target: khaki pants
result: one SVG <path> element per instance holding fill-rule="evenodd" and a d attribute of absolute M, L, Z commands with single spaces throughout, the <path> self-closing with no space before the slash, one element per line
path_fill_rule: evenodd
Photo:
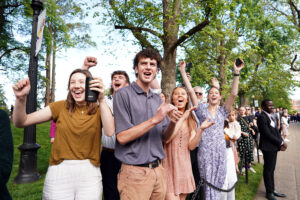
<path fill-rule="evenodd" d="M 145 167 L 134 166 L 132 165 L 122 164 L 120 171 L 118 175 L 118 188 L 120 195 L 120 200 L 149 200 L 147 199 L 156 200 L 164 200 L 166 193 L 166 186 L 165 171 L 161 164 L 157 167 L 153 169 Z"/>

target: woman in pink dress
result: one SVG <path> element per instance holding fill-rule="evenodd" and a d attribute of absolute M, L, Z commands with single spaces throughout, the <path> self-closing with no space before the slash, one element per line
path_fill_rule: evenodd
<path fill-rule="evenodd" d="M 167 189 L 166 200 L 185 199 L 187 195 L 195 190 L 195 184 L 192 169 L 190 157 L 190 150 L 195 149 L 199 142 L 201 138 L 202 131 L 206 128 L 214 124 L 214 122 L 208 122 L 208 119 L 202 123 L 198 131 L 197 130 L 197 124 L 194 116 L 191 112 L 197 107 L 189 108 L 189 101 L 187 91 L 182 87 L 178 87 L 173 90 L 171 97 L 171 103 L 177 107 L 180 112 L 185 113 L 176 124 L 174 131 L 170 135 L 166 135 L 164 139 L 164 146 L 166 157 L 162 162 L 164 167 L 166 171 Z"/>

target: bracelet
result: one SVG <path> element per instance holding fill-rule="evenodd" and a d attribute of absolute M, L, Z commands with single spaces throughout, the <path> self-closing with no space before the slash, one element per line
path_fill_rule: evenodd
<path fill-rule="evenodd" d="M 239 72 L 238 74 L 234 73 L 234 76 L 239 76 Z"/>

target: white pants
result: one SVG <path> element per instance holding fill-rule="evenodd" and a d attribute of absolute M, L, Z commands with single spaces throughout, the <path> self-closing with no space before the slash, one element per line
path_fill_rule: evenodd
<path fill-rule="evenodd" d="M 102 193 L 103 189 L 102 184 L 102 176 L 99 167 L 94 166 L 89 160 L 64 160 L 63 162 L 57 165 L 49 165 L 44 184 L 43 193 L 43 200 L 102 200 Z"/>
<path fill-rule="evenodd" d="M 226 163 L 227 167 L 225 181 L 223 187 L 223 189 L 228 189 L 232 187 L 235 183 L 237 181 L 237 177 L 236 172 L 234 158 L 233 149 L 231 148 L 226 148 Z M 222 198 L 220 199 L 225 200 L 235 200 L 235 190 L 234 188 L 231 192 L 225 193 L 227 192 L 222 192 L 221 194 Z"/>

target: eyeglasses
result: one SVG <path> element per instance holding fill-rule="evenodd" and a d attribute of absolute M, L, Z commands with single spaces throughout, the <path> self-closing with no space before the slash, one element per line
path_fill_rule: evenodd
<path fill-rule="evenodd" d="M 202 93 L 200 92 L 195 92 L 196 95 L 200 95 L 201 97 Z"/>

